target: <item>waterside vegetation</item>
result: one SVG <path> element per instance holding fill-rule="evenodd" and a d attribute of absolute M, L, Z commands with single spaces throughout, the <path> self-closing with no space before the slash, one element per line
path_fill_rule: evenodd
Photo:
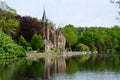
<path fill-rule="evenodd" d="M 5 3 L 1 1 L 0 2 L 0 58 L 9 58 L 21 56 L 25 56 L 27 51 L 35 50 L 38 52 L 44 52 L 44 42 L 42 37 L 38 32 L 41 20 L 34 18 L 30 16 L 21 16 L 16 13 L 16 10 L 15 10 L 10 7 Z M 97 26 L 87 27 L 77 27 L 71 24 L 67 24 L 69 25 L 62 26 L 61 29 L 66 39 L 66 51 L 92 51 L 92 52 L 96 51 L 99 53 L 115 53 L 116 51 L 120 51 L 120 35 L 119 37 L 120 31 L 120 26 L 116 25 L 112 27 L 101 27 Z M 52 27 L 54 30 L 56 26 L 50 21 Z M 54 48 L 50 50 L 56 51 Z"/>

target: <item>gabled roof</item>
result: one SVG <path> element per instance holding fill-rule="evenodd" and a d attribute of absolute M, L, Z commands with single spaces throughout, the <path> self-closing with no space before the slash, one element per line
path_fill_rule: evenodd
<path fill-rule="evenodd" d="M 44 40 L 44 44 L 47 45 L 53 45 L 53 43 L 49 40 Z"/>

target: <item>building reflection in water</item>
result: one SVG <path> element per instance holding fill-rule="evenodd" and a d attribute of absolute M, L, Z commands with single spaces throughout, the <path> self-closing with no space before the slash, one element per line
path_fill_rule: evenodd
<path fill-rule="evenodd" d="M 60 74 L 64 73 L 66 69 L 66 63 L 65 58 L 61 57 L 57 58 L 59 59 L 46 58 L 45 60 L 44 71 L 44 79 L 50 80 L 52 75 L 55 74 L 59 73 Z"/>
<path fill-rule="evenodd" d="M 6 69 L 8 70 L 6 71 L 13 70 L 11 75 L 11 73 L 6 73 L 3 75 L 6 76 L 8 74 L 10 75 L 10 79 L 8 80 L 50 80 L 52 79 L 52 75 L 53 76 L 56 74 L 60 74 L 65 73 L 66 69 L 66 62 L 65 58 L 61 57 L 57 58 L 45 58 L 30 60 L 24 60 L 13 64 L 11 64 L 15 66 L 9 66 L 11 67 Z M 0 80 L 7 80 L 2 78 L 3 79 L 1 79 L 0 77 Z M 3 72 L 5 72 L 4 70 Z"/>

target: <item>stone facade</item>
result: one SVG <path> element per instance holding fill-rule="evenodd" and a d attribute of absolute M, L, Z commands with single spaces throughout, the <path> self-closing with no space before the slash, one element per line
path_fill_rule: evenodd
<path fill-rule="evenodd" d="M 50 48 L 56 48 L 57 51 L 64 51 L 65 49 L 66 40 L 63 34 L 62 33 L 61 29 L 59 29 L 55 30 L 51 29 L 50 23 L 49 25 L 47 18 L 46 17 L 45 11 L 44 11 L 42 19 L 42 27 L 41 25 L 42 29 L 41 27 L 42 31 L 41 29 L 41 34 L 44 40 L 45 47 L 45 51 L 49 51 L 48 52 L 52 49 Z"/>
<path fill-rule="evenodd" d="M 66 39 L 62 33 L 62 31 L 60 30 L 58 31 L 57 40 L 57 45 L 56 43 L 57 47 L 57 50 L 64 51 L 65 49 Z"/>

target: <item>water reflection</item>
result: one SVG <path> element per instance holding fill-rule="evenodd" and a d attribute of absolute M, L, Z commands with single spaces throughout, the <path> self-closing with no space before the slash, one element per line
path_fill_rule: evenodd
<path fill-rule="evenodd" d="M 75 80 L 79 79 L 84 80 L 101 80 L 98 78 L 100 78 L 103 80 L 119 80 L 120 76 L 120 56 L 118 55 L 106 55 L 103 54 L 99 55 L 91 55 L 75 56 L 67 58 L 61 57 L 44 58 L 33 60 L 28 60 L 24 58 L 20 59 L 2 60 L 0 60 L 0 80 L 64 80 Z M 101 77 L 102 75 L 102 78 Z"/>
<path fill-rule="evenodd" d="M 26 59 L 8 59 L 4 60 L 0 60 L 0 80 L 14 80 L 12 78 L 14 73 L 16 72 L 14 71 L 17 71 L 19 67 L 23 64 L 24 64 L 24 60 Z M 14 77 L 15 77 L 15 76 L 14 75 Z"/>
<path fill-rule="evenodd" d="M 56 59 L 46 58 L 45 60 L 45 64 L 44 75 L 44 79 L 46 79 L 50 80 L 52 75 L 56 73 L 61 74 L 65 72 L 66 68 L 66 63 L 65 58 L 61 57 L 60 57 Z"/>
<path fill-rule="evenodd" d="M 12 76 L 11 80 L 50 80 L 52 79 L 52 75 L 56 74 L 54 73 L 59 74 L 61 74 L 65 72 L 66 68 L 66 63 L 65 58 L 61 57 L 57 58 L 49 58 L 34 60 L 27 60 L 23 61 L 19 67 L 17 67 L 17 70 L 16 68 Z"/>

